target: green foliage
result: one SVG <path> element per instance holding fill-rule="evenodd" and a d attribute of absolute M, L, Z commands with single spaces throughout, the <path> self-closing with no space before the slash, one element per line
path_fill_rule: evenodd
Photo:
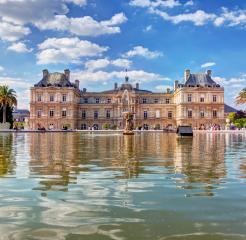
<path fill-rule="evenodd" d="M 242 118 L 238 119 L 234 121 L 234 125 L 238 128 L 241 128 L 246 127 L 246 118 Z"/>
<path fill-rule="evenodd" d="M 156 124 L 154 127 L 154 130 L 160 130 L 161 126 L 160 128 L 160 124 Z"/>
<path fill-rule="evenodd" d="M 5 86 L 0 86 L 0 102 L 2 113 L 2 121 L 3 123 L 8 122 L 7 115 L 7 110 L 8 107 L 12 109 L 12 107 L 17 105 L 17 102 L 16 93 L 12 88 L 11 90 L 8 86 L 4 85 Z"/>
<path fill-rule="evenodd" d="M 63 130 L 67 130 L 71 128 L 71 125 L 69 124 L 64 124 L 63 126 Z"/>
<path fill-rule="evenodd" d="M 111 128 L 112 130 L 116 130 L 117 129 L 117 125 L 112 125 Z"/>
<path fill-rule="evenodd" d="M 110 124 L 106 123 L 105 122 L 102 126 L 103 129 L 106 130 L 110 129 Z"/>
<path fill-rule="evenodd" d="M 229 122 L 234 122 L 236 119 L 236 113 L 234 112 L 232 112 L 228 114 L 228 119 L 231 121 Z"/>

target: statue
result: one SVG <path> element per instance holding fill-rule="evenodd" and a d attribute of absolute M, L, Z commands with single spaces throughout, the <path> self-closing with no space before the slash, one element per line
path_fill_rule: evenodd
<path fill-rule="evenodd" d="M 129 112 L 126 112 L 124 115 L 124 117 L 126 124 L 123 134 L 126 135 L 134 135 L 133 129 L 134 131 L 133 118 L 133 114 Z"/>

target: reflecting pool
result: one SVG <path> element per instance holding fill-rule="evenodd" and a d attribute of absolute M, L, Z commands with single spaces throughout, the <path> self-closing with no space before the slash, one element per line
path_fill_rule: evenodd
<path fill-rule="evenodd" d="M 126 239 L 195 240 L 229 240 L 246 239 L 246 134 L 214 134 L 210 133 L 196 134 L 193 139 L 176 139 L 176 134 L 148 133 L 140 133 L 133 136 L 123 136 L 119 133 L 114 134 L 92 133 L 0 133 L 0 239 L 48 240 L 61 239 L 67 240 L 88 239 L 110 239 L 121 240 Z"/>

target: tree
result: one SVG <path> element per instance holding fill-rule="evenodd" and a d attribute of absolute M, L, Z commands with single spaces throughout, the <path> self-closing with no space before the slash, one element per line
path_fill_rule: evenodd
<path fill-rule="evenodd" d="M 10 122 L 10 126 L 11 128 L 13 127 L 13 123 L 14 121 L 12 111 L 13 113 L 13 107 L 7 106 L 6 111 L 6 120 L 9 124 Z M 3 122 L 3 110 L 1 107 L 0 112 L 0 122 Z"/>
<path fill-rule="evenodd" d="M 4 85 L 5 86 L 0 86 L 0 104 L 2 109 L 3 115 L 2 115 L 3 117 L 2 122 L 5 123 L 6 123 L 7 108 L 8 106 L 12 108 L 12 107 L 17 105 L 17 102 L 16 93 L 12 88 L 11 90 L 8 86 Z"/>
<path fill-rule="evenodd" d="M 245 104 L 246 102 L 246 88 L 244 88 L 239 94 L 236 98 L 236 103 L 237 105 L 241 104 Z"/>

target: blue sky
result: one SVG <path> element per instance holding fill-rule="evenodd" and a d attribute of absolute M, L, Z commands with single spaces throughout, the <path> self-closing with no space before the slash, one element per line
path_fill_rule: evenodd
<path fill-rule="evenodd" d="M 68 67 L 71 71 L 72 81 L 79 78 L 81 88 L 85 87 L 89 90 L 99 91 L 112 88 L 114 82 L 122 82 L 124 78 L 124 69 L 127 67 L 131 82 L 140 82 L 141 88 L 157 91 L 164 91 L 168 86 L 172 87 L 174 79 L 183 82 L 183 73 L 185 69 L 189 69 L 193 72 L 204 72 L 208 69 L 212 69 L 214 79 L 225 87 L 225 101 L 234 107 L 234 98 L 241 89 L 246 86 L 246 1 L 214 0 L 105 0 L 0 0 L 0 84 L 8 84 L 17 91 L 19 102 L 19 108 L 28 107 L 29 103 L 29 88 L 40 80 L 42 70 L 46 68 L 51 72 L 56 71 L 62 71 Z"/>

